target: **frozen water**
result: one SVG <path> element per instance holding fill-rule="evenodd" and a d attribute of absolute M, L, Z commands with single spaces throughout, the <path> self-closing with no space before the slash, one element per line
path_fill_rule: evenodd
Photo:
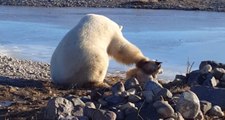
<path fill-rule="evenodd" d="M 124 9 L 92 8 L 45 8 L 23 7 L 10 7 L 0 6 L 0 54 L 8 55 L 23 59 L 28 59 L 45 62 L 49 63 L 51 55 L 59 42 L 62 38 L 70 29 L 76 25 L 80 18 L 89 13 L 93 13 L 102 14 L 112 19 L 123 26 L 123 32 L 125 37 L 140 48 L 146 56 L 152 59 L 155 59 L 163 62 L 164 74 L 160 77 L 165 77 L 173 79 L 175 74 L 180 73 L 185 73 L 187 65 L 186 64 L 188 60 L 195 63 L 193 69 L 197 68 L 201 60 L 215 60 L 219 62 L 225 62 L 224 47 L 225 49 L 225 13 L 210 12 L 190 11 L 158 10 L 134 9 Z M 133 66 L 126 66 L 119 64 L 114 61 L 111 61 L 109 71 L 123 71 Z"/>

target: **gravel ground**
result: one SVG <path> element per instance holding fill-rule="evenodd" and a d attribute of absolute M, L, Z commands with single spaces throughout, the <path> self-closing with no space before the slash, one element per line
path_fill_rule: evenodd
<path fill-rule="evenodd" d="M 46 107 L 48 100 L 53 97 L 60 96 L 67 96 L 71 94 L 81 96 L 85 96 L 90 94 L 91 89 L 71 89 L 59 88 L 53 84 L 52 85 L 50 74 L 50 65 L 45 63 L 31 61 L 25 60 L 19 60 L 11 57 L 5 56 L 0 56 L 0 114 L 0 120 L 9 119 L 23 120 L 27 119 L 32 120 L 42 119 L 43 115 L 44 108 Z M 106 77 L 106 82 L 111 85 L 115 83 L 119 80 L 123 80 L 120 73 L 110 74 Z"/>
<path fill-rule="evenodd" d="M 225 0 L 0 0 L 0 5 L 4 5 L 23 6 L 33 6 L 40 7 L 38 6 L 51 7 L 108 7 L 112 8 L 116 7 L 129 8 L 135 8 L 154 9 L 168 9 L 187 10 L 196 10 L 213 11 L 217 11 L 224 12 L 225 10 Z"/>

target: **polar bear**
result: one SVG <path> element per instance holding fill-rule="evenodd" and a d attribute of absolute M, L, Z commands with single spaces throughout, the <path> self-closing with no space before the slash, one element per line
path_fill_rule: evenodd
<path fill-rule="evenodd" d="M 123 35 L 121 31 L 123 29 L 118 24 L 106 17 L 102 15 L 92 14 L 85 15 L 76 26 L 66 34 L 55 50 L 52 56 L 50 66 L 52 80 L 55 84 L 63 86 L 71 86 L 82 87 L 88 85 L 99 87 L 105 87 L 108 85 L 103 82 L 107 72 L 110 57 L 112 57 L 119 62 L 127 65 L 132 64 L 136 64 L 137 68 L 139 68 L 147 74 L 152 74 L 161 66 L 158 62 L 152 61 L 143 55 L 139 48 L 129 42 Z"/>

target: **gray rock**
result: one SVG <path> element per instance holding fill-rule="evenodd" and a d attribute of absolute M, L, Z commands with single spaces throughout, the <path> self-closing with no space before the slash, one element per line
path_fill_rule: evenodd
<path fill-rule="evenodd" d="M 188 92 L 183 92 L 180 96 L 177 102 L 176 108 L 178 112 L 180 112 L 185 119 L 193 119 L 197 116 L 200 111 L 200 103 L 198 98 L 196 94 L 190 91 L 186 91 Z"/>
<path fill-rule="evenodd" d="M 204 86 L 208 86 L 213 87 L 217 86 L 218 82 L 211 74 L 208 74 L 206 77 L 206 79 L 203 83 Z"/>
<path fill-rule="evenodd" d="M 224 103 L 225 97 L 225 89 L 223 88 L 215 88 L 204 86 L 194 86 L 192 87 L 191 88 L 191 92 L 192 90 L 195 94 L 196 93 L 200 100 L 205 100 L 210 102 L 214 105 L 218 105 L 219 106 L 223 109 L 225 109 L 225 101 Z"/>
<path fill-rule="evenodd" d="M 71 96 L 65 97 L 72 102 L 74 106 L 78 106 L 77 105 L 81 106 L 85 106 L 85 103 L 77 96 L 69 95 Z"/>
<path fill-rule="evenodd" d="M 114 112 L 106 110 L 95 109 L 86 107 L 84 109 L 84 115 L 88 117 L 89 119 L 96 120 L 116 120 L 116 114 Z"/>
<path fill-rule="evenodd" d="M 94 103 L 92 102 L 87 102 L 86 101 L 85 106 L 89 108 L 93 108 L 96 109 L 96 107 Z"/>
<path fill-rule="evenodd" d="M 147 81 L 144 86 L 144 91 L 152 91 L 154 95 L 157 95 L 161 90 L 163 88 L 162 85 L 157 82 L 153 81 Z"/>
<path fill-rule="evenodd" d="M 80 106 L 75 106 L 72 112 L 72 115 L 75 116 L 84 116 L 84 111 L 83 113 L 84 109 L 83 111 L 84 107 Z"/>
<path fill-rule="evenodd" d="M 114 95 L 110 96 L 109 96 L 105 98 L 105 101 L 110 105 L 115 105 L 120 104 L 126 102 L 125 98 L 119 95 L 120 96 Z"/>
<path fill-rule="evenodd" d="M 47 119 L 58 119 L 60 115 L 61 116 L 66 117 L 68 116 L 71 116 L 72 112 L 72 111 L 74 108 L 73 103 L 70 101 L 66 99 L 61 97 L 59 97 L 49 100 L 48 104 L 47 105 L 44 118 Z"/>
<path fill-rule="evenodd" d="M 210 109 L 208 113 L 210 116 L 214 116 L 223 117 L 224 116 L 224 112 L 222 111 L 220 106 L 214 105 L 216 106 L 214 106 Z"/>
<path fill-rule="evenodd" d="M 192 73 L 187 74 L 187 83 L 190 87 L 191 86 L 199 85 L 199 79 L 201 75 L 200 71 L 199 70 L 195 70 L 195 71 L 190 72 Z"/>
<path fill-rule="evenodd" d="M 139 83 L 137 79 L 135 78 L 131 78 L 127 80 L 126 81 L 124 85 L 126 90 L 133 88 L 134 88 L 139 85 Z"/>
<path fill-rule="evenodd" d="M 125 119 L 125 115 L 124 111 L 118 109 L 115 113 L 116 113 L 117 117 L 116 119 L 119 120 L 124 120 Z"/>
<path fill-rule="evenodd" d="M 143 95 L 145 99 L 145 100 L 147 103 L 151 103 L 153 101 L 154 95 L 152 91 L 143 91 Z"/>
<path fill-rule="evenodd" d="M 195 120 L 205 120 L 205 118 L 201 110 L 196 117 Z"/>
<path fill-rule="evenodd" d="M 174 96 L 173 95 L 168 89 L 164 88 L 162 88 L 158 94 L 155 96 L 161 96 L 165 99 L 170 99 Z"/>
<path fill-rule="evenodd" d="M 185 120 L 181 114 L 181 113 L 178 112 L 174 114 L 174 118 L 177 120 Z"/>
<path fill-rule="evenodd" d="M 220 80 L 223 76 L 225 74 L 225 70 L 222 68 L 215 68 L 213 71 L 213 75 L 215 78 Z"/>
<path fill-rule="evenodd" d="M 219 68 L 224 68 L 225 70 L 225 64 L 214 62 L 216 61 L 202 61 L 200 64 L 199 69 L 203 69 L 201 68 L 207 64 L 210 64 L 212 67 L 212 69 Z"/>
<path fill-rule="evenodd" d="M 134 103 L 141 101 L 141 97 L 140 97 L 137 95 L 132 95 L 132 94 L 128 97 L 128 101 Z"/>
<path fill-rule="evenodd" d="M 66 116 L 60 115 L 58 118 L 58 120 L 78 120 L 80 119 L 76 116 Z M 54 119 L 53 118 L 53 120 L 54 120 Z"/>
<path fill-rule="evenodd" d="M 121 81 L 119 82 L 118 82 L 112 86 L 112 89 L 111 87 L 113 95 L 116 95 L 121 94 L 124 90 L 125 92 L 125 88 L 124 85 Z"/>
<path fill-rule="evenodd" d="M 131 108 L 135 108 L 135 104 L 130 102 L 127 102 L 127 103 L 120 106 L 120 109 L 123 110 Z"/>
<path fill-rule="evenodd" d="M 212 104 L 210 102 L 203 100 L 201 101 L 200 102 L 200 108 L 203 113 L 204 114 L 205 114 L 212 108 Z"/>
<path fill-rule="evenodd" d="M 128 90 L 127 91 L 129 95 L 133 95 L 136 94 L 136 89 L 134 88 L 132 88 Z"/>
<path fill-rule="evenodd" d="M 174 113 L 174 109 L 172 108 L 170 104 L 169 105 L 167 101 L 157 101 L 155 102 L 154 102 L 153 106 L 155 107 L 158 113 L 161 117 L 165 119 L 166 118 L 173 117 Z"/>
<path fill-rule="evenodd" d="M 108 104 L 104 99 L 100 98 L 99 100 L 98 98 L 98 102 L 102 105 L 100 106 L 104 106 L 103 107 L 108 105 Z"/>
<path fill-rule="evenodd" d="M 126 91 L 125 91 L 123 92 L 122 92 L 121 96 L 125 98 L 129 97 L 130 93 Z"/>
<path fill-rule="evenodd" d="M 207 74 L 211 72 L 212 72 L 212 66 L 209 64 L 207 64 L 200 69 L 201 74 Z"/>
<path fill-rule="evenodd" d="M 220 80 L 220 81 L 225 82 L 225 73 Z"/>

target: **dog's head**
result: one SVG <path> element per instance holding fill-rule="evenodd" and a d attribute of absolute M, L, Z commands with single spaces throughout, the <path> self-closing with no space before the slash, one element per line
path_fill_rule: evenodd
<path fill-rule="evenodd" d="M 136 67 L 141 69 L 145 74 L 151 75 L 155 78 L 156 75 L 161 73 L 162 71 L 162 70 L 161 66 L 162 62 L 154 61 L 146 60 L 143 60 L 139 61 L 136 65 Z"/>

